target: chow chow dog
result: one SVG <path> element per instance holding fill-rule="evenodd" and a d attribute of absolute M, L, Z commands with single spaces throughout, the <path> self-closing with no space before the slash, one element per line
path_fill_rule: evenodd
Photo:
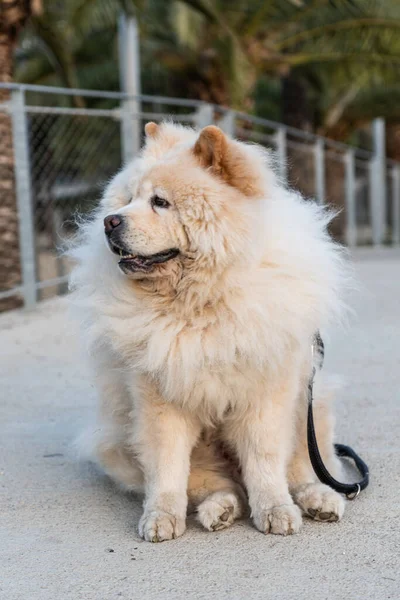
<path fill-rule="evenodd" d="M 77 263 L 71 280 L 80 319 L 80 327 L 89 342 L 99 399 L 98 422 L 86 447 L 105 472 L 126 489 L 144 493 L 144 509 L 138 526 L 141 537 L 154 543 L 183 535 L 188 508 L 196 510 L 199 521 L 209 531 L 221 530 L 249 512 L 256 528 L 264 534 L 294 534 L 300 530 L 303 514 L 320 521 L 338 521 L 344 513 L 344 498 L 317 480 L 308 457 L 306 426 L 308 382 L 312 368 L 311 344 L 316 332 L 341 316 L 342 290 L 346 269 L 341 250 L 326 233 L 331 213 L 286 187 L 275 174 L 273 155 L 261 147 L 233 140 L 214 125 L 198 131 L 169 122 L 147 124 L 145 144 L 139 156 L 119 172 L 109 184 L 94 217 L 81 228 L 80 241 L 73 252 Z M 335 477 L 340 477 L 340 463 L 334 452 L 329 388 L 316 381 L 315 414 L 317 433 L 324 462 Z"/>

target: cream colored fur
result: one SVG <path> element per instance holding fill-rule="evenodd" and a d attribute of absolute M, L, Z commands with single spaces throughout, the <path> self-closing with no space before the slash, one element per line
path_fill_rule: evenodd
<path fill-rule="evenodd" d="M 139 158 L 124 168 L 108 185 L 96 215 L 81 229 L 81 242 L 73 252 L 78 263 L 72 278 L 75 304 L 91 351 L 99 397 L 98 424 L 89 444 L 91 453 L 108 474 L 127 489 L 145 492 L 144 511 L 139 526 L 140 535 L 151 542 L 175 538 L 184 532 L 188 502 L 197 508 L 199 521 L 210 531 L 225 527 L 250 510 L 255 525 L 262 533 L 295 534 L 301 526 L 301 511 L 320 520 L 337 520 L 343 515 L 344 503 L 339 494 L 317 482 L 308 459 L 306 444 L 306 386 L 311 367 L 310 346 L 315 332 L 326 327 L 341 315 L 341 292 L 346 273 L 341 251 L 330 239 L 325 229 L 331 217 L 327 211 L 281 185 L 274 172 L 270 155 L 263 149 L 231 140 L 214 126 L 199 132 L 170 123 L 148 125 L 146 144 Z M 105 241 L 103 218 L 110 214 L 124 215 L 125 225 L 123 240 L 133 254 L 148 255 L 176 247 L 181 252 L 175 259 L 155 267 L 148 274 L 123 273 Z M 337 477 L 339 464 L 333 453 L 331 412 L 328 392 L 324 392 L 320 381 L 316 402 L 317 430 L 324 458 Z M 170 202 L 169 209 L 152 206 L 154 194 Z"/>

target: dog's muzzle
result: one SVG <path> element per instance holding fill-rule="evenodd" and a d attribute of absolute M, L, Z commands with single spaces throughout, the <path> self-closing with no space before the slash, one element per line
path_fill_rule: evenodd
<path fill-rule="evenodd" d="M 180 253 L 178 249 L 174 248 L 169 249 L 150 255 L 140 255 L 132 253 L 122 241 L 122 236 L 125 224 L 123 216 L 119 215 L 108 215 L 104 220 L 105 233 L 109 247 L 112 252 L 120 257 L 119 266 L 123 272 L 128 273 L 128 272 L 135 273 L 139 272 L 148 273 L 157 265 L 167 262 L 177 257 Z"/>

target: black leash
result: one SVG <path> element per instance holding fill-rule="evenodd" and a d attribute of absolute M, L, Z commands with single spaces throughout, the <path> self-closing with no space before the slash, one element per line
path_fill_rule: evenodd
<path fill-rule="evenodd" d="M 351 458 L 354 462 L 362 477 L 359 482 L 352 484 L 338 482 L 329 472 L 326 468 L 321 457 L 318 447 L 313 416 L 313 386 L 316 368 L 321 369 L 324 357 L 324 345 L 322 339 L 318 331 L 315 337 L 312 348 L 313 356 L 313 363 L 312 372 L 308 386 L 308 419 L 307 428 L 309 457 L 314 470 L 320 481 L 329 486 L 339 493 L 345 494 L 351 500 L 355 499 L 369 484 L 369 470 L 367 465 L 357 454 L 353 449 L 348 446 L 340 444 L 335 444 L 335 449 L 337 456 L 342 457 Z"/>

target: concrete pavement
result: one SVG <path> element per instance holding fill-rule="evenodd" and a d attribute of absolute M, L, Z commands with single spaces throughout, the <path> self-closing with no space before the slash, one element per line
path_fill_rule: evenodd
<path fill-rule="evenodd" d="M 0 316 L 0 598 L 7 600 L 99 600 L 187 598 L 303 600 L 394 600 L 399 598 L 400 516 L 399 492 L 400 454 L 399 384 L 400 380 L 400 253 L 388 250 L 378 253 L 367 250 L 356 254 L 356 269 L 361 285 L 354 302 L 356 313 L 348 332 L 336 332 L 327 347 L 327 368 L 344 375 L 350 383 L 337 401 L 338 440 L 354 446 L 371 466 L 371 487 L 356 501 L 348 504 L 344 520 L 338 524 L 316 523 L 306 520 L 300 535 L 284 538 L 259 534 L 248 522 L 239 522 L 226 532 L 206 533 L 191 519 L 186 534 L 178 540 L 155 545 L 140 541 L 136 528 L 141 510 L 140 499 L 121 493 L 91 466 L 76 463 L 70 444 L 92 415 L 95 395 L 83 358 L 65 317 L 65 300 L 45 301 L 34 314 L 10 313 Z"/>

